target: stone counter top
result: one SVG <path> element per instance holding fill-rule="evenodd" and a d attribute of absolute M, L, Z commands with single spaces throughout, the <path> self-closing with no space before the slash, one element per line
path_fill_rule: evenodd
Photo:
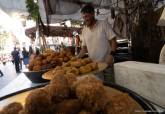
<path fill-rule="evenodd" d="M 115 77 L 116 83 L 133 91 L 137 93 L 147 99 L 163 107 L 165 107 L 165 69 L 165 65 L 156 64 L 152 63 L 148 63 L 132 61 L 128 61 L 126 62 L 116 63 L 114 66 L 115 73 Z"/>

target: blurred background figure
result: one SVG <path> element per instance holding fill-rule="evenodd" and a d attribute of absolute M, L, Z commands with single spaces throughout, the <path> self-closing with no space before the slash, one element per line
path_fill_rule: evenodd
<path fill-rule="evenodd" d="M 32 47 L 32 46 L 29 46 L 29 58 L 33 53 L 34 55 L 34 51 Z"/>
<path fill-rule="evenodd" d="M 0 69 L 0 77 L 2 77 L 4 75 Z"/>
<path fill-rule="evenodd" d="M 75 38 L 75 55 L 78 55 L 80 51 L 80 39 L 79 35 L 76 35 Z"/>
<path fill-rule="evenodd" d="M 20 48 L 18 48 L 18 49 L 20 60 L 19 62 L 20 64 L 19 68 L 20 66 L 20 70 L 22 70 L 22 66 L 23 56 Z"/>
<path fill-rule="evenodd" d="M 23 49 L 22 54 L 23 58 L 23 62 L 26 68 L 27 68 L 27 66 L 29 63 L 29 53 L 24 46 Z"/>
<path fill-rule="evenodd" d="M 65 47 L 66 46 L 62 43 L 64 42 L 61 42 L 60 49 L 60 51 L 63 51 Z"/>
<path fill-rule="evenodd" d="M 20 67 L 19 66 L 20 62 L 20 58 L 19 54 L 20 56 L 19 51 L 16 50 L 16 47 L 14 47 L 14 49 L 11 54 L 15 65 L 15 69 L 18 74 L 20 71 Z"/>

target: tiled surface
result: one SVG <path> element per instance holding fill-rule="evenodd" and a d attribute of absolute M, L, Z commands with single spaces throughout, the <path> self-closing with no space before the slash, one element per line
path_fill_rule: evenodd
<path fill-rule="evenodd" d="M 0 77 L 0 89 L 2 89 L 4 87 L 10 82 L 14 79 L 19 75 L 22 73 L 18 74 L 16 72 L 14 66 L 11 62 L 7 62 L 9 63 L 6 63 L 6 65 L 0 64 L 0 68 L 4 75 L 5 76 Z"/>
<path fill-rule="evenodd" d="M 24 76 L 24 73 L 20 72 L 22 73 L 16 73 L 15 69 L 15 65 L 10 62 L 7 62 L 6 65 L 2 65 L 4 64 L 0 63 L 0 68 L 4 75 L 5 76 L 0 77 L 0 89 L 1 89 L 7 85 L 13 80 L 19 76 Z M 22 69 L 22 71 L 26 71 L 27 70 L 23 64 Z"/>
<path fill-rule="evenodd" d="M 0 98 L 1 98 L 9 94 L 13 93 L 26 89 L 33 87 L 39 86 L 44 84 L 46 83 L 30 83 L 32 82 L 28 79 L 27 78 L 25 75 L 19 75 L 19 76 L 10 82 L 7 86 L 3 87 L 0 91 Z"/>
<path fill-rule="evenodd" d="M 0 64 L 0 68 L 1 70 L 4 74 L 4 76 L 0 77 L 0 98 L 12 93 L 22 90 L 37 86 L 42 85 L 41 83 L 39 84 L 40 83 L 36 84 L 32 83 L 31 82 L 24 74 L 25 73 L 16 73 L 15 68 L 15 66 L 10 62 L 5 65 Z M 23 67 L 23 71 L 27 70 L 24 65 Z"/>

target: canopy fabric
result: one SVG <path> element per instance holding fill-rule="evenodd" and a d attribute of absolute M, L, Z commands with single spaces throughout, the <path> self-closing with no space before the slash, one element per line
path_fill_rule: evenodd
<path fill-rule="evenodd" d="M 114 7 L 114 2 L 115 4 L 117 0 L 113 0 L 113 2 L 110 0 L 39 0 L 38 2 L 41 18 L 43 22 L 47 22 L 47 18 L 49 18 L 50 23 L 54 23 L 59 22 L 66 20 L 82 20 L 80 12 L 81 9 L 85 3 L 89 3 L 89 2 L 93 4 L 95 8 L 96 16 L 97 19 L 101 20 L 105 19 L 110 16 L 110 12 L 111 7 Z M 117 1 L 119 2 L 118 4 L 119 6 L 117 7 L 124 7 L 123 2 L 122 0 L 121 1 Z"/>
<path fill-rule="evenodd" d="M 67 37 L 71 36 L 74 31 L 80 32 L 81 28 L 71 27 L 62 27 L 52 26 L 48 26 L 50 27 L 50 31 L 49 36 L 58 36 Z M 32 38 L 35 37 L 36 31 L 36 27 L 31 27 L 33 28 L 26 29 L 25 32 L 26 35 Z M 43 35 L 47 35 L 47 32 L 46 31 L 42 32 L 45 34 Z"/>

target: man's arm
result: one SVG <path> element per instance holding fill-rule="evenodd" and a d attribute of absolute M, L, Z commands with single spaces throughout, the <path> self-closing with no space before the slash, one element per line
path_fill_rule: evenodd
<path fill-rule="evenodd" d="M 111 52 L 116 52 L 117 46 L 117 44 L 116 37 L 115 37 L 109 41 L 111 49 Z"/>
<path fill-rule="evenodd" d="M 165 64 L 165 44 L 161 50 L 159 60 L 159 64 Z"/>
<path fill-rule="evenodd" d="M 109 54 L 106 59 L 106 64 L 107 62 L 109 66 L 112 66 L 114 61 L 113 62 L 113 57 L 116 51 L 117 46 L 116 37 L 115 37 L 113 38 L 109 41 L 109 43 L 111 48 L 111 52 Z"/>
<path fill-rule="evenodd" d="M 82 46 L 82 48 L 78 56 L 78 58 L 81 58 L 85 56 L 85 53 L 89 52 L 87 51 L 87 47 L 86 46 Z"/>

